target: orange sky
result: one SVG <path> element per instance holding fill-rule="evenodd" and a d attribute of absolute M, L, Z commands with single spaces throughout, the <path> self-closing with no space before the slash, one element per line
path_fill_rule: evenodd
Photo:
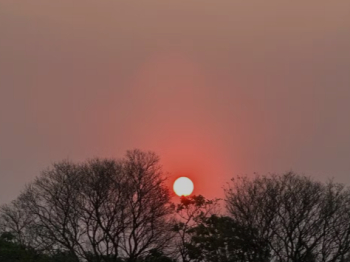
<path fill-rule="evenodd" d="M 277 0 L 257 1 L 210 0 L 196 1 L 97 1 L 93 0 L 61 1 L 34 0 L 28 1 L 1 0 L 0 5 L 0 204 L 13 199 L 26 184 L 51 163 L 67 158 L 78 161 L 93 157 L 120 157 L 129 149 L 153 150 L 161 156 L 164 168 L 170 175 L 169 184 L 178 176 L 188 176 L 195 182 L 195 193 L 211 197 L 222 197 L 222 187 L 233 175 L 288 171 L 292 169 L 319 178 L 334 177 L 337 181 L 350 183 L 350 117 L 350 0 L 287 2 Z"/>

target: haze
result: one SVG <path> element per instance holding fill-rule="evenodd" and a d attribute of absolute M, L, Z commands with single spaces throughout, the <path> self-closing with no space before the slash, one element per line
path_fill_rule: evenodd
<path fill-rule="evenodd" d="M 54 162 L 64 159 L 79 161 L 94 157 L 121 157 L 127 149 L 153 150 L 161 156 L 164 169 L 170 173 L 169 186 L 177 176 L 189 176 L 195 183 L 195 193 L 210 197 L 222 195 L 222 186 L 233 176 L 243 174 L 295 171 L 321 179 L 333 177 L 340 182 L 350 183 L 350 49 L 350 0 L 328 1 L 237 1 L 233 0 L 171 1 L 158 0 L 144 1 L 69 1 L 65 0 L 55 1 L 40 0 L 22 1 L 2 0 L 0 4 L 0 203 L 8 202 L 16 197 L 22 188 L 44 169 Z"/>

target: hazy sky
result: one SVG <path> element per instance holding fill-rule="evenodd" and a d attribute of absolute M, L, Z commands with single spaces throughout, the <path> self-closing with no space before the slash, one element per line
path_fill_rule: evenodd
<path fill-rule="evenodd" d="M 145 1 L 93 0 L 34 0 L 26 1 L 0 0 L 0 203 L 8 202 L 16 197 L 25 184 L 54 162 L 64 159 L 79 161 L 94 157 L 122 157 L 127 149 L 153 150 L 161 156 L 164 169 L 170 173 L 169 185 L 177 176 L 186 175 L 195 181 L 195 193 L 210 197 L 222 195 L 221 187 L 234 175 L 274 172 L 296 171 L 321 179 L 333 177 L 338 181 L 350 184 L 350 0 L 281 1 L 241 0 L 149 0 Z"/>

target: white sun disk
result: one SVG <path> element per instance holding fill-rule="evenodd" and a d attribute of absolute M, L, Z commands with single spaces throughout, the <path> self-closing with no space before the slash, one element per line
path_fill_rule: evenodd
<path fill-rule="evenodd" d="M 174 183 L 173 188 L 175 193 L 179 196 L 186 196 L 190 195 L 193 191 L 194 187 L 193 183 L 189 178 L 185 177 L 179 177 Z"/>

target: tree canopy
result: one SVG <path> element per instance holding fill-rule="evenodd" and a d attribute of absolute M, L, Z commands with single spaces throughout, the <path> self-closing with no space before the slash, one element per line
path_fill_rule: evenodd
<path fill-rule="evenodd" d="M 259 238 L 267 243 L 274 261 L 297 261 L 301 262 L 326 261 L 346 261 L 350 250 L 350 190 L 343 185 L 331 181 L 327 183 L 316 182 L 305 176 L 301 176 L 290 172 L 283 175 L 260 176 L 250 179 L 246 177 L 234 179 L 231 187 L 226 190 L 227 208 L 232 218 L 239 223 L 245 226 L 258 229 Z"/>
<path fill-rule="evenodd" d="M 77 262 L 235 262 L 344 262 L 350 260 L 350 189 L 344 185 L 331 181 L 324 183 L 312 180 L 308 177 L 290 172 L 281 175 L 247 176 L 234 178 L 225 190 L 225 199 L 207 199 L 201 195 L 194 195 L 173 200 L 171 191 L 167 186 L 165 173 L 162 169 L 158 156 L 152 152 L 133 150 L 127 152 L 123 159 L 94 159 L 79 163 L 68 161 L 61 161 L 44 170 L 32 183 L 28 184 L 19 196 L 11 203 L 0 207 L 0 261 Z"/>
<path fill-rule="evenodd" d="M 69 252 L 78 262 L 82 259 L 89 261 L 115 261 L 119 258 L 135 261 L 140 257 L 147 255 L 150 250 L 166 248 L 172 235 L 168 233 L 169 222 L 169 216 L 173 211 L 170 201 L 170 193 L 164 182 L 165 178 L 159 162 L 159 158 L 153 153 L 136 150 L 127 152 L 126 158 L 119 160 L 107 160 L 96 159 L 77 164 L 67 161 L 63 161 L 44 171 L 33 183 L 29 184 L 15 202 L 2 208 L 2 218 L 5 230 L 15 233 L 19 240 L 31 247 L 48 252 L 53 252 L 57 249 Z"/>

